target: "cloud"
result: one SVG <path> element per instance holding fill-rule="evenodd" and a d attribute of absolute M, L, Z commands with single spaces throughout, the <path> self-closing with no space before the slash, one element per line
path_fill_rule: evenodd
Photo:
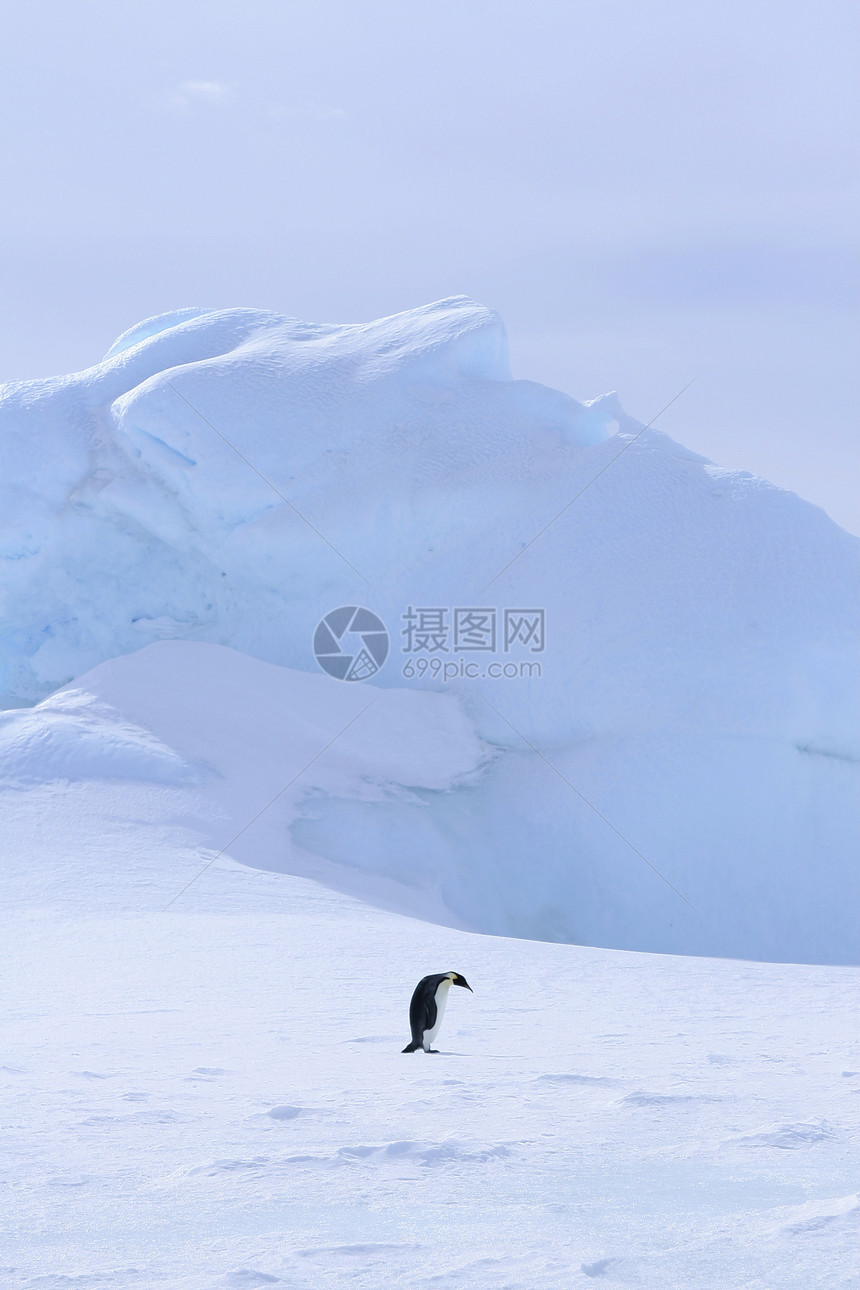
<path fill-rule="evenodd" d="M 180 87 L 181 95 L 193 101 L 216 102 L 231 96 L 235 88 L 235 84 L 213 81 L 187 81 Z"/>
<path fill-rule="evenodd" d="M 178 89 L 167 95 L 163 101 L 164 106 L 174 110 L 186 111 L 195 106 L 213 106 L 225 103 L 233 97 L 237 84 L 212 80 L 190 80 L 182 83 Z"/>

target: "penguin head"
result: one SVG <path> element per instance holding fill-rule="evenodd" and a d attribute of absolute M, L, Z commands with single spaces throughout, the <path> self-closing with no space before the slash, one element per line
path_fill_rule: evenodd
<path fill-rule="evenodd" d="M 472 991 L 465 978 L 460 973 L 452 972 L 447 975 L 449 975 L 452 985 L 457 985 Z"/>

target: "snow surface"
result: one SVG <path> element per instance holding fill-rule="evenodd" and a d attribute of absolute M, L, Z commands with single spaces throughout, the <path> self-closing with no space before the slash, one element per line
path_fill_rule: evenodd
<path fill-rule="evenodd" d="M 0 1285 L 11 1290 L 197 1290 L 396 1286 L 445 1290 L 556 1290 L 599 1284 L 671 1290 L 847 1290 L 857 1284 L 860 1048 L 855 1032 L 858 968 L 785 965 L 651 955 L 473 934 L 386 911 L 305 878 L 253 869 L 221 856 L 176 900 L 175 896 L 212 857 L 194 809 L 194 785 L 206 782 L 199 731 L 188 728 L 181 769 L 143 728 L 109 723 L 106 708 L 68 695 L 41 716 L 47 775 L 3 792 L 4 846 L 11 857 L 0 924 L 3 1126 Z M 403 1055 L 411 990 L 422 974 L 461 970 L 474 988 L 450 1001 L 435 1055 Z M 106 779 L 93 752 L 87 776 L 65 777 L 62 722 L 89 722 L 95 743 L 108 728 L 137 773 Z M 451 729 L 453 752 L 427 772 L 438 781 L 461 771 L 475 752 L 449 697 L 407 695 L 429 727 Z M 344 749 L 318 771 L 358 791 Z M 304 691 L 287 675 L 300 730 Z M 228 724 L 238 709 L 225 687 L 223 707 Z M 252 688 L 259 664 L 247 660 Z M 177 644 L 180 652 L 217 648 Z"/>
<path fill-rule="evenodd" d="M 4 670 L 7 703 L 40 703 L 0 713 L 2 1124 L 1 1290 L 251 1290 L 265 1286 L 543 1290 L 602 1284 L 670 1290 L 844 1290 L 856 1284 L 858 1221 L 857 869 L 856 542 L 802 501 L 744 474 L 723 472 L 628 418 L 611 396 L 588 405 L 508 376 L 503 328 L 490 312 L 459 298 L 365 327 L 318 327 L 249 310 L 183 311 L 139 324 L 83 375 L 7 387 L 2 402 Z M 547 635 L 540 678 L 438 682 L 403 676 L 400 614 L 419 604 L 545 607 Z M 322 614 L 357 603 L 381 615 L 393 638 L 388 662 L 368 684 L 343 684 L 317 669 L 310 645 Z M 420 976 L 454 969 L 471 981 L 446 1012 L 435 1055 L 404 1055 L 410 994 Z"/>
<path fill-rule="evenodd" d="M 147 820 L 166 831 L 178 815 L 209 857 L 225 852 L 247 865 L 314 878 L 385 908 L 465 929 L 556 940 L 655 941 L 662 910 L 664 941 L 676 952 L 690 947 L 740 955 L 756 946 L 788 960 L 791 944 L 812 961 L 849 961 L 857 942 L 858 874 L 855 866 L 811 864 L 790 871 L 791 843 L 799 853 L 807 804 L 799 775 L 793 785 L 800 801 L 779 827 L 786 846 L 774 864 L 764 851 L 751 868 L 744 853 L 705 872 L 687 864 L 680 888 L 696 906 L 688 905 L 595 815 L 589 823 L 595 843 L 602 830 L 617 845 L 587 867 L 566 838 L 574 793 L 533 754 L 514 753 L 478 736 L 462 698 L 450 693 L 344 684 L 326 676 L 277 667 L 220 646 L 166 640 L 100 665 L 34 708 L 0 713 L 0 779 L 7 827 L 12 830 L 21 788 L 69 782 L 84 786 L 110 780 L 160 787 Z M 631 786 L 604 755 L 587 744 L 570 782 L 605 779 L 601 804 L 614 822 L 630 811 Z M 761 790 L 754 773 L 762 757 L 736 740 L 734 794 L 747 807 Z M 823 781 L 836 822 L 851 820 L 850 768 L 836 763 L 837 775 Z M 665 766 L 659 760 L 634 797 L 643 822 L 654 818 L 653 793 Z M 707 804 L 709 767 L 691 761 L 689 778 Z M 542 831 L 559 833 L 558 856 L 534 854 Z M 648 744 L 667 760 L 674 752 L 668 738 Z M 524 798 L 533 801 L 536 817 L 516 818 Z M 708 804 L 712 819 L 727 809 L 720 800 Z M 564 923 L 564 917 L 581 919 L 579 934 Z"/>
<path fill-rule="evenodd" d="M 95 668 L 93 707 L 68 695 L 7 732 L 18 777 L 43 746 L 82 774 L 101 758 L 120 776 L 148 757 L 168 780 L 185 754 L 158 713 L 135 707 L 109 732 L 98 702 L 113 659 L 151 645 L 149 687 L 173 705 L 176 653 L 157 653 L 157 642 L 215 643 L 306 674 L 308 704 L 324 693 L 311 646 L 317 622 L 338 605 L 365 604 L 387 623 L 392 645 L 385 667 L 356 695 L 339 694 L 318 720 L 331 733 L 381 690 L 402 695 L 357 721 L 355 736 L 375 745 L 380 711 L 407 722 L 391 766 L 375 765 L 373 793 L 303 778 L 263 850 L 266 866 L 317 875 L 377 900 L 393 882 L 393 904 L 472 930 L 635 949 L 815 962 L 858 962 L 860 788 L 860 544 L 810 504 L 753 476 L 716 467 L 625 415 L 614 395 L 586 403 L 509 375 L 504 327 L 493 311 L 458 297 L 367 325 L 314 325 L 254 310 L 182 310 L 140 323 L 117 341 L 100 364 L 76 376 L 5 386 L 0 406 L 3 628 L 0 685 L 11 703 L 31 703 Z M 401 616 L 413 605 L 544 608 L 546 649 L 498 655 L 540 665 L 541 672 L 512 679 L 405 677 Z M 407 691 L 439 693 L 435 711 L 456 724 L 471 772 L 455 756 L 446 782 L 410 781 Z M 248 717 L 246 766 L 216 767 L 229 786 L 216 807 L 240 829 L 252 764 L 262 786 L 279 779 L 277 715 Z M 189 683 L 185 730 L 200 729 L 222 683 L 205 671 Z M 205 776 L 212 760 L 198 747 L 184 773 Z M 132 738 L 122 720 L 150 731 Z"/>

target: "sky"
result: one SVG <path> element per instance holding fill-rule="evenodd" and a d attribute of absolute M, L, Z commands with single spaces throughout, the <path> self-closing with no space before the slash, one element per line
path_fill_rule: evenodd
<path fill-rule="evenodd" d="M 77 371 L 99 360 L 118 334 L 145 317 L 185 306 L 253 306 L 327 323 L 367 320 L 466 292 L 500 311 L 508 328 L 514 375 L 550 384 L 584 400 L 616 388 L 626 411 L 647 422 L 694 377 L 694 383 L 658 421 L 659 427 L 722 465 L 752 470 L 809 498 L 854 532 L 860 532 L 860 436 L 858 432 L 858 108 L 855 83 L 860 27 L 853 2 L 727 0 L 718 5 L 624 0 L 362 0 L 138 0 L 34 0 L 4 8 L 0 21 L 0 270 L 3 279 L 0 381 Z"/>

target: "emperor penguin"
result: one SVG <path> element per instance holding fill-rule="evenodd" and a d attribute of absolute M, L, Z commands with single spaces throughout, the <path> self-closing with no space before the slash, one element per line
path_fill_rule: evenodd
<path fill-rule="evenodd" d="M 439 1052 L 431 1047 L 440 1027 L 451 985 L 457 985 L 472 991 L 465 978 L 456 971 L 425 976 L 417 985 L 411 999 L 409 1013 L 412 1041 L 402 1052 L 411 1053 L 422 1047 L 426 1053 Z"/>

